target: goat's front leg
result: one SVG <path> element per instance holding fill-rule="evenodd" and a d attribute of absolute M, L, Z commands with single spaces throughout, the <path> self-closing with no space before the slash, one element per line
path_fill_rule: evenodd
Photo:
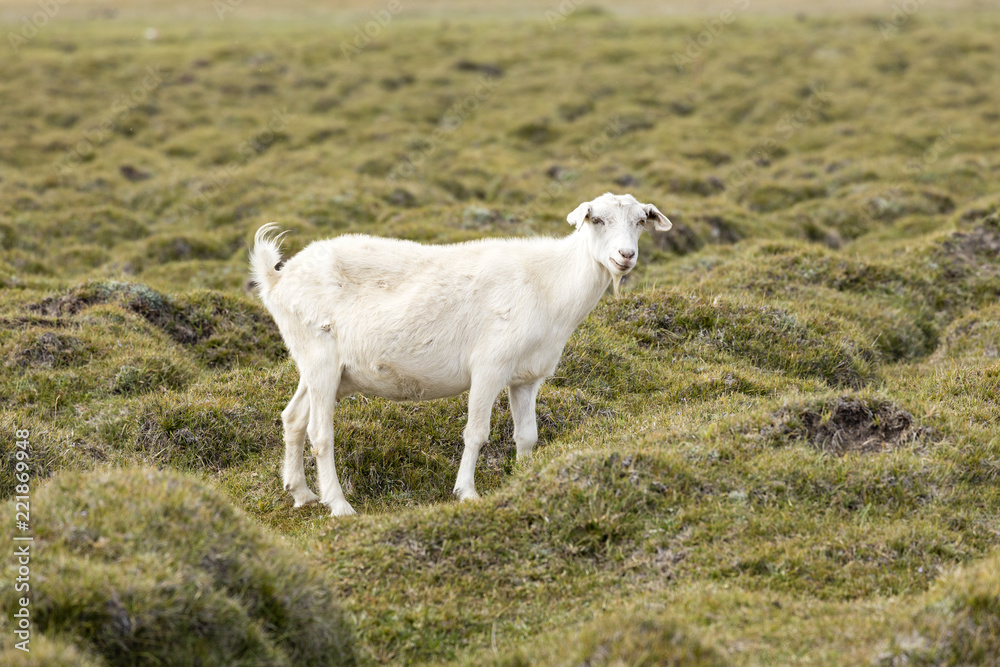
<path fill-rule="evenodd" d="M 480 378 L 474 377 L 470 388 L 467 424 L 464 433 L 464 448 L 453 493 L 461 500 L 474 500 L 480 498 L 475 489 L 474 472 L 480 449 L 489 437 L 491 413 L 494 403 L 503 385 L 488 377 Z"/>
<path fill-rule="evenodd" d="M 514 427 L 514 439 L 516 444 L 518 461 L 529 458 L 538 438 L 536 416 L 536 396 L 542 381 L 539 380 L 535 382 L 521 385 L 511 386 L 509 392 L 510 403 Z"/>
<path fill-rule="evenodd" d="M 338 384 L 337 380 L 328 376 L 309 383 L 309 410 L 308 433 L 316 457 L 321 497 L 320 501 L 329 507 L 333 516 L 354 515 L 355 511 L 346 500 L 337 473 L 334 458 L 334 441 L 333 418 Z"/>
<path fill-rule="evenodd" d="M 305 478 L 303 453 L 310 411 L 307 386 L 303 378 L 301 380 L 293 397 L 281 414 L 284 428 L 285 454 L 283 473 L 283 483 L 285 490 L 292 494 L 295 508 L 318 501 L 319 497 L 308 488 Z"/>

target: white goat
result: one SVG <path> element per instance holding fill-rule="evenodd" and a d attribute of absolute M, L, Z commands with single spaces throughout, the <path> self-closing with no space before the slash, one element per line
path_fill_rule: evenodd
<path fill-rule="evenodd" d="M 334 461 L 333 410 L 338 400 L 353 393 L 376 395 L 397 401 L 437 399 L 470 392 L 463 453 L 453 493 L 463 500 L 478 498 L 473 479 L 479 450 L 488 438 L 492 408 L 499 392 L 508 387 L 518 459 L 529 456 L 537 439 L 535 404 L 539 385 L 554 371 L 569 336 L 594 307 L 613 279 L 615 287 L 636 264 L 639 236 L 645 227 L 668 230 L 672 223 L 652 205 L 640 203 L 630 195 L 606 194 L 577 208 L 566 218 L 577 230 L 566 238 L 495 239 L 428 247 L 412 242 L 352 234 L 314 243 L 283 263 L 273 222 L 257 230 L 250 261 L 259 296 L 273 316 L 301 376 L 297 390 L 282 414 L 286 449 L 282 482 L 299 506 L 320 500 L 336 515 L 355 514 L 342 492 Z M 306 486 L 303 459 L 304 439 L 307 433 L 317 458 L 320 498 Z"/>

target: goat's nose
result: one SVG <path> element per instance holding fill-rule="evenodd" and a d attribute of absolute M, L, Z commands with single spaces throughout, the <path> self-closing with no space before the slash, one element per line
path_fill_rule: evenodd
<path fill-rule="evenodd" d="M 623 258 L 628 259 L 632 259 L 636 255 L 636 251 L 631 249 L 620 249 L 618 252 Z"/>

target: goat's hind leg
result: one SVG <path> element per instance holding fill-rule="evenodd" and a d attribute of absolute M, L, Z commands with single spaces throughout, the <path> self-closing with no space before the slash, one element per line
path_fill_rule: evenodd
<path fill-rule="evenodd" d="M 285 490 L 293 494 L 294 506 L 298 507 L 318 501 L 319 497 L 308 488 L 305 477 L 303 453 L 310 410 L 307 383 L 301 378 L 298 387 L 293 397 L 281 414 L 284 428 L 285 456 L 283 470 L 283 483 Z"/>
<path fill-rule="evenodd" d="M 536 413 L 536 396 L 542 381 L 540 380 L 527 384 L 512 386 L 509 389 L 510 404 L 514 425 L 514 438 L 517 450 L 517 457 L 518 461 L 530 458 L 534 446 L 538 440 Z"/>
<path fill-rule="evenodd" d="M 330 369 L 338 369 L 335 353 L 328 362 L 314 365 L 321 371 L 310 379 L 309 392 L 309 414 L 307 431 L 316 457 L 321 497 L 320 501 L 329 507 L 333 516 L 354 515 L 355 511 L 346 500 L 337 474 L 334 457 L 334 440 L 333 415 L 337 400 L 337 391 L 339 384 L 339 375 L 330 375 Z"/>

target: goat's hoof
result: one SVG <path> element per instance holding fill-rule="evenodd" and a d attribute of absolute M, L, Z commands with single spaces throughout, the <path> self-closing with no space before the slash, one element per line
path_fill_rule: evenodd
<path fill-rule="evenodd" d="M 319 501 L 319 496 L 317 495 L 307 488 L 304 491 L 293 493 L 294 503 L 294 507 L 298 508 Z"/>
<path fill-rule="evenodd" d="M 350 504 L 345 500 L 339 500 L 328 504 L 331 510 L 331 516 L 346 516 L 355 515 L 356 513 Z"/>
<path fill-rule="evenodd" d="M 461 489 L 455 488 L 454 493 L 459 500 L 460 501 L 471 501 L 478 500 L 480 497 L 474 488 L 468 489 Z"/>

